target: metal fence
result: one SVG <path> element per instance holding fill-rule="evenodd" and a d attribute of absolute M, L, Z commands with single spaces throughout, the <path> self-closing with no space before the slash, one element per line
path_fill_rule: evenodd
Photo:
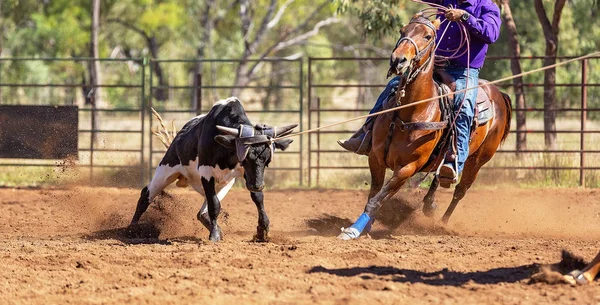
<path fill-rule="evenodd" d="M 154 73 L 150 73 L 150 89 L 149 106 L 158 108 L 162 117 L 179 121 L 178 126 L 182 126 L 190 117 L 208 112 L 214 103 L 220 98 L 231 96 L 234 89 L 242 101 L 274 100 L 273 105 L 262 103 L 248 103 L 244 105 L 246 114 L 252 122 L 279 126 L 295 123 L 299 123 L 299 129 L 303 128 L 303 59 L 264 58 L 243 60 L 229 59 L 182 60 L 151 60 L 151 71 L 159 66 L 168 77 L 169 71 L 189 70 L 191 78 L 180 80 L 170 84 L 163 84 L 157 83 Z M 291 146 L 289 150 L 276 152 L 277 156 L 272 162 L 266 175 L 265 179 L 278 180 L 283 179 L 296 181 L 288 185 L 303 185 L 303 136 L 295 144 Z M 224 65 L 238 65 L 242 63 L 261 63 L 264 73 L 241 85 L 236 85 L 233 78 L 229 79 L 222 83 L 215 77 L 218 72 L 225 69 Z M 155 166 L 160 160 L 156 158 L 164 155 L 165 149 L 150 136 L 149 172 L 151 176 Z M 286 73 L 287 77 L 282 84 L 270 84 L 274 73 Z M 169 98 L 159 101 L 155 93 L 160 90 L 167 90 Z M 281 97 L 270 98 L 264 91 L 281 93 Z M 149 116 L 149 125 L 153 126 L 154 118 Z M 195 69 L 196 73 L 191 73 L 198 64 L 205 68 Z M 280 173 L 293 173 L 297 178 Z"/>
<path fill-rule="evenodd" d="M 78 91 L 101 88 L 111 101 L 111 106 L 97 106 L 93 103 L 79 107 L 79 167 L 89 168 L 89 176 L 92 181 L 99 170 L 129 170 L 142 185 L 147 182 L 165 150 L 148 129 L 156 123 L 149 114 L 149 107 L 154 107 L 167 120 L 174 120 L 179 127 L 192 116 L 207 112 L 217 99 L 228 96 L 234 91 L 246 102 L 246 111 L 252 121 L 274 125 L 298 122 L 303 130 L 303 121 L 311 128 L 365 114 L 386 84 L 383 74 L 387 70 L 388 58 L 309 58 L 306 67 L 302 59 L 269 59 L 244 61 L 263 65 L 263 72 L 239 86 L 234 80 L 216 76 L 224 71 L 234 71 L 243 61 L 226 59 L 184 60 L 33 58 L 0 58 L 0 104 L 20 104 L 31 102 L 41 105 L 72 105 L 86 96 Z M 600 123 L 587 118 L 600 118 L 600 106 L 595 103 L 600 96 L 600 75 L 593 70 L 599 66 L 600 58 L 596 57 L 558 69 L 556 89 L 564 107 L 556 109 L 557 118 L 558 149 L 546 149 L 543 144 L 544 129 L 541 124 L 544 107 L 514 108 L 514 112 L 526 113 L 528 129 L 519 131 L 528 135 L 527 149 L 515 149 L 515 124 L 507 142 L 484 170 L 526 173 L 544 172 L 583 185 L 600 185 L 600 156 Z M 309 186 L 319 185 L 325 173 L 335 181 L 354 172 L 368 174 L 365 158 L 341 150 L 334 140 L 349 136 L 363 123 L 356 121 L 337 128 L 318 131 L 296 141 L 290 151 L 280 152 L 269 169 L 270 178 L 285 186 L 301 185 L 308 180 Z M 525 77 L 525 94 L 529 105 L 543 105 L 543 74 Z M 59 160 L 2 159 L 0 168 L 55 167 Z M 509 75 L 509 57 L 489 57 L 486 66 L 491 67 L 500 64 L 507 68 L 482 70 L 482 78 L 495 79 Z M 82 83 L 80 74 L 86 73 L 88 64 L 96 61 L 101 63 L 106 78 L 98 86 Z M 20 73 L 26 77 L 10 83 L 7 75 L 19 69 L 26 71 L 41 61 L 49 67 L 39 75 Z M 530 68 L 542 66 L 543 57 L 524 57 L 519 60 Z M 109 71 L 122 68 L 128 70 L 121 79 Z M 307 109 L 303 108 L 304 88 L 308 88 Z M 500 86 L 511 94 L 512 82 Z M 504 71 L 502 75 L 492 75 L 493 71 Z M 307 69 L 307 83 L 304 79 L 303 69 Z M 161 80 L 157 76 L 157 68 L 161 69 Z"/>
<path fill-rule="evenodd" d="M 600 170 L 599 166 L 593 166 L 600 153 L 596 140 L 600 134 L 600 127 L 587 121 L 588 115 L 597 113 L 600 109 L 595 103 L 591 108 L 588 101 L 595 101 L 599 96 L 600 80 L 597 75 L 589 72 L 600 63 L 598 56 L 557 69 L 557 81 L 556 86 L 559 98 L 565 100 L 569 106 L 555 109 L 557 120 L 558 149 L 547 149 L 539 142 L 545 133 L 543 126 L 531 128 L 532 124 L 537 126 L 544 111 L 543 107 L 514 108 L 512 113 L 523 112 L 527 115 L 528 129 L 519 131 L 529 135 L 528 148 L 517 150 L 515 146 L 515 135 L 517 131 L 513 122 L 509 139 L 493 160 L 482 170 L 526 171 L 554 171 L 561 175 L 565 172 L 577 172 L 578 179 L 577 183 L 581 186 L 586 186 L 586 176 L 593 176 L 597 186 L 598 180 L 589 172 Z M 389 58 L 308 58 L 308 128 L 314 128 L 326 124 L 368 113 L 378 95 L 386 85 L 383 75 L 387 69 Z M 356 121 L 337 128 L 319 131 L 309 135 L 308 146 L 308 185 L 319 185 L 324 170 L 348 173 L 353 170 L 367 171 L 366 160 L 344 151 L 335 143 L 336 139 L 344 138 L 355 132 L 363 122 Z M 533 104 L 537 101 L 543 101 L 543 73 L 524 78 L 524 91 L 529 105 Z M 348 67 L 349 75 L 365 76 L 357 82 L 352 77 L 344 78 L 344 76 L 336 78 L 320 75 L 323 67 L 342 66 Z M 489 57 L 486 64 L 488 67 L 498 64 L 506 64 L 506 73 L 510 73 L 508 66 L 511 57 Z M 524 57 L 519 60 L 529 66 L 541 67 L 544 57 Z M 561 82 L 562 78 L 572 78 L 573 71 L 579 71 L 580 81 Z M 499 85 L 503 91 L 512 92 L 512 82 Z M 486 76 L 492 79 L 509 76 L 510 74 Z M 558 57 L 558 61 L 574 57 Z M 593 90 L 593 96 L 590 100 L 589 90 Z M 485 68 L 481 76 L 486 79 Z M 511 157 L 498 157 L 504 154 Z M 371 94 L 363 94 L 371 90 Z"/>
<path fill-rule="evenodd" d="M 89 168 L 89 178 L 92 183 L 98 170 L 131 170 L 137 173 L 141 183 L 145 181 L 141 169 L 146 168 L 144 161 L 144 136 L 146 132 L 143 124 L 146 111 L 145 90 L 146 67 L 142 58 L 131 59 L 52 58 L 0 58 L 0 104 L 69 105 L 76 105 L 78 100 L 89 98 L 81 92 L 85 91 L 90 92 L 100 88 L 110 92 L 119 90 L 126 93 L 119 97 L 129 106 L 121 107 L 111 107 L 99 106 L 93 101 L 78 109 L 79 116 L 78 139 L 78 167 Z M 133 65 L 135 70 L 127 80 L 116 80 L 107 75 L 104 82 L 94 85 L 87 83 L 82 75 L 88 69 L 87 65 L 98 61 L 104 70 L 109 71 L 113 69 L 128 69 Z M 52 160 L 3 159 L 0 168 L 15 167 L 56 167 L 59 162 Z M 118 117 L 132 117 L 138 127 L 124 128 L 119 124 L 117 128 L 110 128 Z M 36 75 L 27 70 L 43 62 L 46 66 L 45 75 Z M 23 76 L 20 80 L 11 82 L 5 81 L 7 75 L 19 69 Z M 118 142 L 119 135 L 130 139 L 132 135 L 140 137 L 127 145 Z M 117 140 L 112 144 L 101 143 L 97 140 L 99 135 Z M 102 118 L 102 122 L 97 122 L 97 118 Z M 121 158 L 126 153 L 128 158 Z M 123 163 L 116 161 L 126 159 Z M 42 95 L 41 90 L 45 91 Z"/>

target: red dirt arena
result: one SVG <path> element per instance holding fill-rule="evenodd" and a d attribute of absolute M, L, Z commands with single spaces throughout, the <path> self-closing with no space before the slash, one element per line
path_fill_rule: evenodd
<path fill-rule="evenodd" d="M 123 232 L 134 210 L 139 191 L 131 189 L 73 187 L 59 190 L 0 189 L 0 297 L 4 304 L 277 304 L 599 304 L 600 286 L 597 281 L 587 286 L 551 285 L 544 283 L 532 283 L 531 276 L 540 265 L 560 262 L 560 249 L 567 249 L 590 260 L 600 247 L 600 192 L 588 189 L 496 189 L 471 191 L 457 209 L 447 228 L 433 222 L 416 212 L 409 214 L 411 202 L 389 201 L 371 235 L 354 241 L 344 242 L 335 238 L 341 227 L 349 225 L 350 219 L 362 211 L 366 195 L 365 191 L 311 190 L 282 191 L 267 190 L 265 198 L 267 211 L 271 220 L 270 243 L 251 243 L 256 224 L 256 209 L 246 190 L 234 189 L 223 201 L 222 223 L 224 241 L 216 244 L 207 242 L 208 233 L 195 218 L 202 199 L 192 191 L 172 189 L 148 210 L 139 232 Z M 439 203 L 450 202 L 451 192 L 440 191 Z M 403 193 L 396 198 L 422 198 L 422 194 Z M 441 203 L 438 213 L 446 208 Z"/>

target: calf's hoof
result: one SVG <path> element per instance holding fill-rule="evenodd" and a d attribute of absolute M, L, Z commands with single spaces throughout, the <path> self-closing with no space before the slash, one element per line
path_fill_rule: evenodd
<path fill-rule="evenodd" d="M 268 232 L 269 232 L 268 228 L 264 229 L 266 228 L 257 227 L 257 232 L 253 239 L 254 242 L 267 242 L 269 241 Z"/>
<path fill-rule="evenodd" d="M 212 227 L 209 215 L 207 214 L 209 213 L 204 213 L 198 212 L 197 217 L 197 218 L 207 230 L 211 231 L 211 227 Z"/>
<path fill-rule="evenodd" d="M 212 242 L 217 242 L 222 240 L 222 233 L 220 227 L 216 226 L 218 227 L 212 229 L 208 239 Z"/>

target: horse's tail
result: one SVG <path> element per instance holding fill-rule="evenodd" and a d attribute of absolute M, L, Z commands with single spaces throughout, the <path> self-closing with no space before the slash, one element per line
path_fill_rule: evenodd
<path fill-rule="evenodd" d="M 512 104 L 511 99 L 509 95 L 503 92 L 501 92 L 502 95 L 505 103 L 506 109 L 506 118 L 505 127 L 501 142 L 502 143 L 505 141 L 509 133 L 511 125 L 512 115 Z"/>

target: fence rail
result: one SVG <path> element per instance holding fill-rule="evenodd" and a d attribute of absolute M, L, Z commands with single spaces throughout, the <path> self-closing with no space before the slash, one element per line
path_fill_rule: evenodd
<path fill-rule="evenodd" d="M 580 90 L 580 107 L 566 107 L 554 109 L 554 113 L 580 113 L 579 119 L 580 123 L 578 129 L 557 129 L 554 133 L 570 136 L 579 135 L 577 147 L 566 149 L 562 148 L 550 149 L 508 149 L 508 144 L 498 151 L 499 155 L 514 154 L 526 155 L 531 154 L 556 155 L 561 154 L 578 155 L 579 159 L 578 166 L 565 166 L 537 165 L 533 166 L 490 164 L 485 166 L 482 170 L 506 170 L 579 171 L 579 186 L 586 186 L 586 171 L 597 171 L 600 167 L 586 166 L 586 159 L 587 155 L 600 153 L 600 148 L 590 149 L 585 144 L 590 142 L 585 136 L 600 136 L 600 129 L 588 130 L 587 114 L 600 111 L 598 107 L 588 107 L 588 89 L 600 87 L 600 81 L 590 81 L 588 73 L 590 61 L 598 61 L 599 57 L 593 57 L 581 62 L 581 82 L 555 84 L 555 88 L 571 88 Z M 329 120 L 333 117 L 346 118 L 368 113 L 370 109 L 359 107 L 351 108 L 340 105 L 339 98 L 335 97 L 327 102 L 323 102 L 323 96 L 336 96 L 330 91 L 376 89 L 379 93 L 386 85 L 385 83 L 333 82 L 328 78 L 322 81 L 314 80 L 320 69 L 317 65 L 325 63 L 329 66 L 334 66 L 341 62 L 359 62 L 367 61 L 384 66 L 390 60 L 386 58 L 370 58 L 338 57 L 336 58 L 308 58 L 308 128 L 320 127 L 323 123 L 325 115 Z M 366 162 L 352 160 L 352 154 L 344 151 L 336 145 L 331 145 L 333 136 L 346 137 L 355 132 L 362 122 L 352 124 L 356 129 L 346 128 L 334 130 L 321 130 L 309 135 L 308 152 L 308 172 L 309 186 L 320 184 L 322 170 L 332 171 L 359 170 L 367 170 Z M 527 114 L 533 114 L 546 111 L 542 108 L 529 107 L 523 108 L 513 107 L 513 113 L 523 112 Z M 534 135 L 548 133 L 542 129 L 510 130 L 511 135 L 521 133 Z M 504 61 L 515 58 L 510 56 L 488 57 L 488 65 L 498 61 Z M 544 87 L 544 83 L 524 82 L 523 87 L 533 89 Z M 531 56 L 517 58 L 523 61 L 540 60 L 546 57 Z M 336 159 L 341 161 L 334 164 L 322 165 L 324 159 Z M 510 89 L 514 86 L 512 82 L 498 85 L 504 89 Z M 577 58 L 564 56 L 556 59 L 563 60 Z M 374 99 L 370 102 L 365 104 L 374 103 Z M 322 138 L 327 135 L 326 141 Z M 362 69 L 356 69 L 362 73 Z"/>

